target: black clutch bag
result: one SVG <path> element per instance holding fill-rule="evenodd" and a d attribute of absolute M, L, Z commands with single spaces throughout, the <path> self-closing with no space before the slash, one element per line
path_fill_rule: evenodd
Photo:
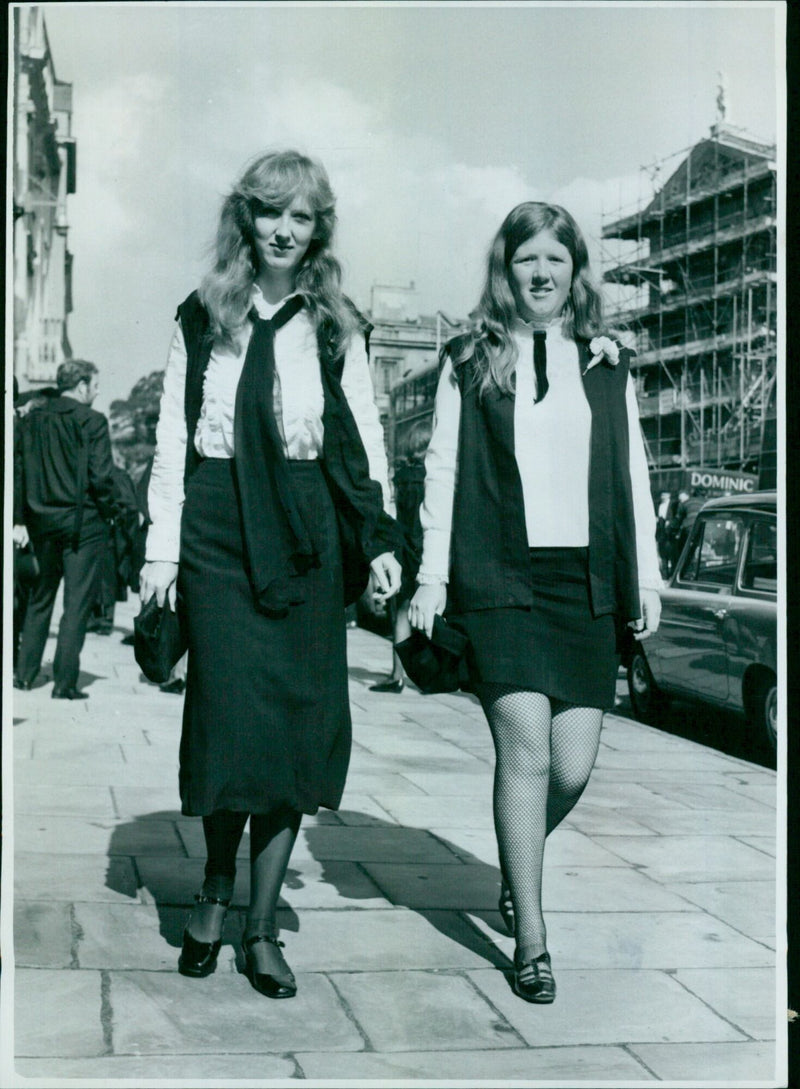
<path fill-rule="evenodd" d="M 395 649 L 409 678 L 426 694 L 453 692 L 465 687 L 469 683 L 466 656 L 468 637 L 437 615 L 434 619 L 432 634 L 430 640 L 425 633 L 415 630 L 409 637 L 395 645 Z"/>
<path fill-rule="evenodd" d="M 180 596 L 178 596 L 175 612 L 166 601 L 163 606 L 158 606 L 155 594 L 141 608 L 140 612 L 134 619 L 134 651 L 136 660 L 146 678 L 152 682 L 161 684 L 167 681 L 173 668 L 186 651 L 188 645 L 182 613 Z"/>

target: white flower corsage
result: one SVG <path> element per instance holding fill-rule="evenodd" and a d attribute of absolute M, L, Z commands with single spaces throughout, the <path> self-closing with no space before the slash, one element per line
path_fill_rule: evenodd
<path fill-rule="evenodd" d="M 583 372 L 584 376 L 588 371 L 601 362 L 605 361 L 611 366 L 616 366 L 619 361 L 619 347 L 613 340 L 605 336 L 593 338 L 590 342 L 589 348 L 592 354 L 592 358 Z"/>

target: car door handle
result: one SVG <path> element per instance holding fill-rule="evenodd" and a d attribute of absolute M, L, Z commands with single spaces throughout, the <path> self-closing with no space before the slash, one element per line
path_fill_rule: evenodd
<path fill-rule="evenodd" d="M 724 619 L 727 614 L 728 610 L 724 608 L 716 609 L 712 606 L 704 607 L 704 612 L 711 613 L 716 619 L 720 620 Z"/>

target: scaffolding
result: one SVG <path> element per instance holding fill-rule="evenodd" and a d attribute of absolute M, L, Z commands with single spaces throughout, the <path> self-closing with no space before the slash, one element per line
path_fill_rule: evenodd
<path fill-rule="evenodd" d="M 774 146 L 755 141 L 722 122 L 712 126 L 710 137 L 643 170 L 653 194 L 632 210 L 602 216 L 604 278 L 615 296 L 611 322 L 634 339 L 637 352 L 633 367 L 650 468 L 664 482 L 676 472 L 702 466 L 758 473 L 764 423 L 773 415 L 776 366 L 776 166 Z"/>

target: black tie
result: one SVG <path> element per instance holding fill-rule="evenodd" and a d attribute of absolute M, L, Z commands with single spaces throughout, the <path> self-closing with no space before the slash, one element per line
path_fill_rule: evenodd
<path fill-rule="evenodd" d="M 269 319 L 260 319 L 254 309 L 250 315 L 254 324 L 237 390 L 234 421 L 235 469 L 240 496 L 245 543 L 254 593 L 258 604 L 268 612 L 283 614 L 300 589 L 295 579 L 293 584 L 286 575 L 318 565 L 317 555 L 294 499 L 282 442 L 274 414 L 273 399 L 275 372 L 274 333 L 303 307 L 303 298 L 294 295 Z M 264 525 L 264 496 L 275 495 L 286 517 L 286 524 L 281 527 Z M 283 563 L 290 559 L 289 569 Z"/>
<path fill-rule="evenodd" d="M 545 396 L 549 387 L 546 371 L 546 332 L 542 330 L 535 330 L 533 334 L 534 341 L 533 350 L 533 355 L 536 383 L 536 390 L 535 403 L 539 403 Z"/>

